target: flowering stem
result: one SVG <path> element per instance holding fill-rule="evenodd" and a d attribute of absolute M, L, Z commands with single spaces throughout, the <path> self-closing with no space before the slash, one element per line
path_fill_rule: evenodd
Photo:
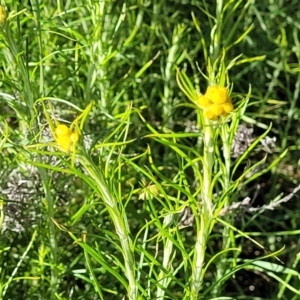
<path fill-rule="evenodd" d="M 230 184 L 230 179 L 231 173 L 230 169 L 231 165 L 231 149 L 230 136 L 229 131 L 228 124 L 223 124 L 221 127 L 221 136 L 223 148 L 224 165 L 222 177 L 223 185 L 223 191 L 225 191 L 229 188 Z M 221 259 L 226 257 L 226 252 L 220 257 L 220 261 L 218 263 L 218 267 L 216 271 L 216 280 L 221 279 L 224 275 L 228 266 L 226 259 Z M 222 233 L 222 239 L 223 249 L 230 248 L 230 227 L 224 226 Z M 219 295 L 222 287 L 221 284 L 216 286 L 213 292 L 215 296 Z M 224 200 L 223 207 L 227 207 L 230 205 L 229 201 L 229 197 L 226 195 Z"/>
<path fill-rule="evenodd" d="M 212 170 L 214 159 L 214 129 L 211 123 L 208 119 L 205 119 L 204 137 L 203 168 L 203 184 L 202 197 L 203 213 L 210 218 L 212 217 L 212 189 L 211 185 L 212 175 Z"/>
<path fill-rule="evenodd" d="M 202 206 L 200 216 L 200 226 L 197 230 L 197 234 L 195 248 L 194 260 L 192 277 L 191 290 L 191 299 L 198 299 L 198 294 L 201 288 L 203 280 L 203 268 L 205 257 L 206 247 L 207 243 L 207 239 L 211 230 L 211 225 L 213 217 L 212 208 L 212 170 L 214 159 L 214 129 L 212 123 L 208 119 L 204 118 L 205 120 L 204 137 L 203 144 L 204 148 L 203 157 L 203 185 L 201 195 L 201 204 Z"/>
<path fill-rule="evenodd" d="M 76 152 L 76 157 L 80 163 L 96 184 L 93 187 L 99 194 L 102 198 L 104 202 L 112 220 L 114 224 L 116 232 L 119 237 L 123 255 L 125 268 L 125 272 L 129 283 L 128 290 L 128 300 L 134 300 L 138 299 L 138 292 L 137 285 L 135 277 L 135 263 L 134 261 L 132 241 L 131 242 L 129 228 L 127 220 L 126 215 L 121 212 L 119 208 L 119 204 L 117 200 L 110 191 L 106 181 L 103 175 L 99 170 L 87 156 L 87 154 L 81 152 L 80 148 L 77 154 Z"/>

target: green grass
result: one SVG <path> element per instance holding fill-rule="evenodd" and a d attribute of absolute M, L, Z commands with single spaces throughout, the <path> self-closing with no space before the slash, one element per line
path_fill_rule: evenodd
<path fill-rule="evenodd" d="M 299 285 L 299 202 L 297 197 L 300 178 L 298 168 L 300 156 L 299 129 L 300 54 L 298 1 L 123 1 L 53 1 L 46 4 L 39 0 L 25 1 L 0 1 L 5 13 L 0 10 L 0 228 L 0 299 L 193 299 L 272 299 L 295 300 L 300 298 Z M 207 120 L 197 105 L 198 97 L 212 84 L 227 86 L 235 109 L 232 113 L 215 121 Z M 81 135 L 66 152 L 61 143 L 70 139 L 70 134 L 59 137 L 55 128 L 63 123 Z"/>

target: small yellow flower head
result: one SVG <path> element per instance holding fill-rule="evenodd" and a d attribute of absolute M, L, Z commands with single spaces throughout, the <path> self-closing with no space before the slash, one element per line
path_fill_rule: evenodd
<path fill-rule="evenodd" d="M 4 24 L 6 20 L 6 14 L 4 9 L 3 6 L 0 5 L 0 24 L 3 25 L 4 25 Z"/>
<path fill-rule="evenodd" d="M 67 125 L 63 124 L 59 124 L 55 129 L 55 137 L 54 135 L 57 144 L 66 152 L 68 152 L 74 149 L 74 147 L 79 138 L 79 134 L 76 131 L 72 132 L 70 128 Z"/>
<path fill-rule="evenodd" d="M 233 111 L 234 109 L 234 108 L 231 102 L 227 101 L 229 102 L 226 102 L 223 104 L 222 105 L 224 112 L 227 114 Z"/>
<path fill-rule="evenodd" d="M 198 102 L 199 106 L 206 108 L 207 107 L 211 105 L 211 100 L 207 97 L 205 95 L 201 95 L 200 97 L 199 95 Z"/>
<path fill-rule="evenodd" d="M 231 99 L 228 95 L 228 90 L 224 87 L 213 85 L 215 86 L 209 86 L 207 89 L 206 93 L 203 95 L 199 96 L 197 103 L 203 110 L 203 114 L 205 118 L 207 118 L 211 120 L 215 120 L 220 116 L 226 116 L 234 109 L 232 104 Z"/>
<path fill-rule="evenodd" d="M 70 129 L 67 125 L 63 124 L 59 124 L 55 129 L 55 133 L 56 137 L 62 137 L 69 136 L 71 134 L 71 130 Z"/>
<path fill-rule="evenodd" d="M 78 141 L 79 137 L 78 133 L 76 132 L 72 132 L 70 136 L 70 139 L 72 143 L 76 143 Z"/>
<path fill-rule="evenodd" d="M 221 104 L 225 103 L 228 99 L 229 98 L 228 95 L 227 90 L 225 87 L 215 86 L 209 86 L 207 89 L 206 94 L 205 94 L 212 102 L 217 104 Z"/>
<path fill-rule="evenodd" d="M 210 110 L 217 116 L 219 116 L 223 114 L 224 113 L 224 109 L 223 109 L 222 105 L 218 104 L 213 104 L 210 106 Z"/>
<path fill-rule="evenodd" d="M 209 107 L 208 109 L 204 110 L 203 114 L 205 118 L 207 118 L 211 120 L 216 120 L 217 118 L 217 117 L 214 113 Z"/>

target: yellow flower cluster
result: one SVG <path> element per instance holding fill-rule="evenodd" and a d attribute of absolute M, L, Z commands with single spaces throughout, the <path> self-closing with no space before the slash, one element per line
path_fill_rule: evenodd
<path fill-rule="evenodd" d="M 74 147 L 79 138 L 79 135 L 77 131 L 72 131 L 67 125 L 63 124 L 59 124 L 55 129 L 54 135 L 55 134 L 54 138 L 55 138 L 57 144 L 66 152 L 73 151 L 74 149 Z"/>
<path fill-rule="evenodd" d="M 211 120 L 215 120 L 220 116 L 226 116 L 231 112 L 233 111 L 233 106 L 231 100 L 232 99 L 228 96 L 228 92 L 225 87 L 217 86 L 209 86 L 207 89 L 206 93 L 203 95 L 199 96 L 197 103 L 203 110 L 203 116 Z"/>

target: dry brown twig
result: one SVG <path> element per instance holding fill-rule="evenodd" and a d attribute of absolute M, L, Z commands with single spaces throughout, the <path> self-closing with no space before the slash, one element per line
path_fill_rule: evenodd
<path fill-rule="evenodd" d="M 273 210 L 277 207 L 281 205 L 283 203 L 285 203 L 292 199 L 300 189 L 300 185 L 298 185 L 291 193 L 281 199 L 276 201 L 272 201 L 268 204 L 266 204 L 260 207 L 250 207 L 251 198 L 247 197 L 240 202 L 233 203 L 233 204 L 228 207 L 222 209 L 219 214 L 219 217 L 226 215 L 228 213 L 238 209 L 241 209 L 247 212 L 255 212 L 265 210 Z"/>

